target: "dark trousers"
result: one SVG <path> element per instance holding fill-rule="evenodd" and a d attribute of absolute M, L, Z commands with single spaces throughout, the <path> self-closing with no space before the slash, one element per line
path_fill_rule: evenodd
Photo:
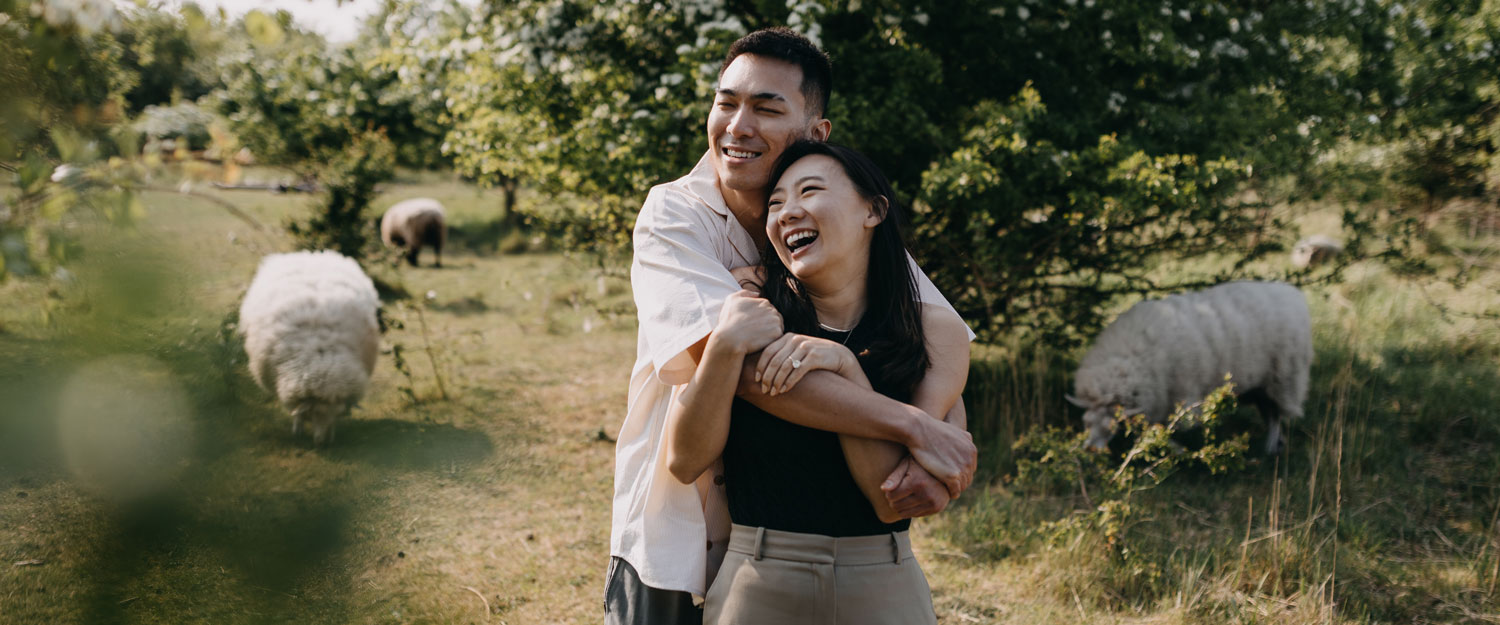
<path fill-rule="evenodd" d="M 605 610 L 604 625 L 702 625 L 703 610 L 694 606 L 691 594 L 686 592 L 662 590 L 646 586 L 641 581 L 636 571 L 629 563 L 618 557 L 611 557 L 606 583 L 604 606 Z"/>

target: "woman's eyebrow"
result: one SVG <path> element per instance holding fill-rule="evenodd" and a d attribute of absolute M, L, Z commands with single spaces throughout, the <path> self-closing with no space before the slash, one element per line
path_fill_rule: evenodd
<path fill-rule="evenodd" d="M 800 178 L 791 184 L 792 187 L 796 187 L 801 185 L 806 182 L 812 181 L 823 182 L 823 178 L 818 175 L 810 175 Z M 777 184 L 768 196 L 768 200 L 773 197 L 778 193 L 786 193 L 784 185 Z"/>

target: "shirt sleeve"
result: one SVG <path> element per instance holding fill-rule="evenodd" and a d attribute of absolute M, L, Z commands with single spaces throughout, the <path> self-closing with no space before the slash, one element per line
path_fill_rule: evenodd
<path fill-rule="evenodd" d="M 637 220 L 632 239 L 634 252 L 631 271 L 632 286 L 638 313 L 639 333 L 659 379 L 665 384 L 680 384 L 689 381 L 696 364 L 685 350 L 705 337 L 713 330 L 725 299 L 740 288 L 729 271 L 717 257 L 715 237 L 718 229 L 709 221 L 719 217 L 706 207 L 698 206 L 674 192 L 657 188 L 649 195 Z"/>
<path fill-rule="evenodd" d="M 916 280 L 918 295 L 918 301 L 923 304 L 937 307 L 950 313 L 954 316 L 961 318 L 949 302 L 940 292 L 908 253 L 907 257 L 910 269 Z M 965 323 L 968 340 L 972 341 L 977 337 L 972 329 Z"/>

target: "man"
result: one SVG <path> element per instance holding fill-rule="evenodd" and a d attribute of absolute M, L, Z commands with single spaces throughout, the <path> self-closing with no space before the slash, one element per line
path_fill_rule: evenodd
<path fill-rule="evenodd" d="M 827 140 L 832 124 L 825 118 L 832 71 L 827 57 L 806 39 L 783 27 L 754 32 L 735 42 L 725 60 L 707 125 L 709 150 L 687 177 L 653 188 L 637 218 L 631 278 L 639 314 L 638 358 L 631 375 L 628 411 L 618 439 L 610 562 L 605 601 L 607 623 L 698 623 L 702 618 L 693 596 L 702 597 L 727 548 L 729 521 L 720 471 L 706 471 L 695 484 L 683 485 L 666 467 L 663 434 L 675 386 L 688 382 L 720 315 L 748 312 L 724 309 L 725 298 L 741 289 L 730 269 L 757 265 L 764 242 L 765 189 L 772 167 L 784 148 L 797 139 Z M 885 489 L 895 511 L 910 517 L 934 514 L 969 485 L 976 461 L 975 448 L 962 428 L 962 406 L 946 416 L 954 425 L 821 371 L 808 374 L 792 391 L 768 398 L 753 379 L 742 380 L 740 395 L 781 418 L 804 426 L 901 444 L 913 453 L 886 482 Z M 924 315 L 943 323 L 963 323 L 926 277 L 917 270 Z M 779 316 L 766 332 L 765 344 L 781 334 Z M 734 306 L 755 305 L 751 300 L 736 298 Z"/>

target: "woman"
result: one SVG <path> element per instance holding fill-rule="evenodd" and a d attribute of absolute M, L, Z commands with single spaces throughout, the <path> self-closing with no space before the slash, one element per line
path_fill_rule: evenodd
<path fill-rule="evenodd" d="M 733 396 L 750 343 L 741 339 L 776 316 L 738 313 L 773 304 L 788 333 L 764 348 L 754 366 L 763 390 L 770 395 L 787 391 L 812 370 L 826 370 L 934 415 L 948 414 L 962 389 L 963 375 L 926 376 L 930 366 L 967 368 L 968 344 L 961 320 L 924 320 L 901 233 L 899 207 L 888 181 L 868 159 L 848 148 L 821 142 L 802 142 L 789 146 L 774 170 L 767 209 L 764 301 L 750 303 L 745 292 L 732 297 L 708 342 L 695 379 L 678 395 L 668 419 L 669 468 L 682 481 L 691 482 L 721 456 L 733 527 L 728 554 L 707 596 L 704 623 L 934 623 L 930 589 L 910 550 L 906 521 L 887 502 L 881 484 L 906 454 L 904 448 L 891 443 L 815 430 L 783 421 Z"/>

